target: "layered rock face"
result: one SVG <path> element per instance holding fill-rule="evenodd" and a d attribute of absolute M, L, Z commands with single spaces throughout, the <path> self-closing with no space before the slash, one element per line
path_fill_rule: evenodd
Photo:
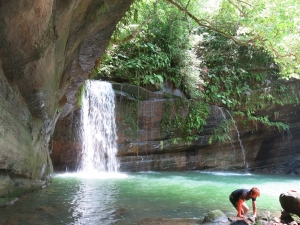
<path fill-rule="evenodd" d="M 120 167 L 120 171 L 176 170 L 212 169 L 219 170 L 245 170 L 259 172 L 290 174 L 300 174 L 299 158 L 300 150 L 299 134 L 300 126 L 299 106 L 286 105 L 282 106 L 269 104 L 268 109 L 258 111 L 259 115 L 269 115 L 271 120 L 287 122 L 291 129 L 280 133 L 277 129 L 271 129 L 259 124 L 246 124 L 243 117 L 232 116 L 226 109 L 216 106 L 210 106 L 210 114 L 203 132 L 198 134 L 198 139 L 191 143 L 187 144 L 174 143 L 168 133 L 162 130 L 162 124 L 163 116 L 175 117 L 166 110 L 166 106 L 175 103 L 177 96 L 165 98 L 163 93 L 154 93 L 131 85 L 121 84 L 113 84 L 116 94 L 116 121 L 118 129 L 118 140 Z M 56 170 L 63 170 L 76 168 L 77 156 L 80 152 L 80 140 L 76 138 L 76 123 L 78 123 L 80 111 L 68 117 L 61 119 L 57 123 L 59 127 L 69 127 L 64 134 L 62 129 L 56 129 L 53 141 L 53 151 L 51 156 Z M 230 126 L 227 134 L 230 138 L 226 142 L 220 143 L 210 141 L 216 127 L 224 121 Z M 175 132 L 175 138 L 181 135 Z M 138 100 L 133 96 L 140 96 Z M 187 112 L 182 111 L 182 116 Z M 64 147 L 59 143 L 64 142 Z"/>
<path fill-rule="evenodd" d="M 53 170 L 51 160 L 49 156 L 49 141 L 54 129 L 57 119 L 70 113 L 76 106 L 77 101 L 75 95 L 78 89 L 87 78 L 95 63 L 104 52 L 117 23 L 129 8 L 132 0 L 102 0 L 98 1 L 88 0 L 68 0 L 64 1 L 48 0 L 18 0 L 4 1 L 0 0 L 0 86 L 1 90 L 0 95 L 0 170 L 0 196 L 17 191 L 21 193 L 41 186 Z"/>
<path fill-rule="evenodd" d="M 257 115 L 264 116 L 269 116 L 271 121 L 281 121 L 291 125 L 289 130 L 279 132 L 277 128 L 269 128 L 259 123 L 245 123 L 245 118 L 238 116 L 232 116 L 230 112 L 224 108 L 216 106 L 210 106 L 210 114 L 207 120 L 207 124 L 202 132 L 198 134 L 198 138 L 195 142 L 188 144 L 173 143 L 168 134 L 162 131 L 162 119 L 165 114 L 170 117 L 175 116 L 166 111 L 166 105 L 171 104 L 175 100 L 149 94 L 147 98 L 134 106 L 132 99 L 126 98 L 122 92 L 128 92 L 126 86 L 122 85 L 119 87 L 115 85 L 118 94 L 116 106 L 119 142 L 119 153 L 122 170 L 128 171 L 151 170 L 180 170 L 203 169 L 226 170 L 241 170 L 270 173 L 291 174 L 300 174 L 300 154 L 299 129 L 300 113 L 299 106 L 287 105 L 283 106 L 275 105 L 270 102 L 264 109 L 257 112 Z M 222 122 L 228 123 L 229 131 L 225 134 L 231 139 L 221 143 L 215 142 L 211 142 L 211 138 L 214 133 L 214 129 Z M 133 133 L 129 118 L 134 118 L 138 125 L 137 132 Z M 133 94 L 130 90 L 129 96 L 136 95 L 137 91 Z M 298 87 L 297 83 L 289 85 L 295 85 L 291 89 Z M 139 96 L 143 91 L 139 91 Z"/>

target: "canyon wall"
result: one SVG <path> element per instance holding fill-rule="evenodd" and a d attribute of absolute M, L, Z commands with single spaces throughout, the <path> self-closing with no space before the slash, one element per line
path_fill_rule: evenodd
<path fill-rule="evenodd" d="M 283 106 L 270 104 L 266 105 L 267 108 L 258 111 L 257 115 L 268 115 L 271 121 L 281 121 L 290 125 L 290 130 L 280 131 L 275 128 L 270 128 L 258 123 L 245 123 L 245 118 L 238 116 L 233 116 L 224 108 L 217 106 L 210 106 L 210 113 L 203 131 L 198 133 L 196 141 L 188 143 L 182 143 L 174 142 L 174 138 L 181 138 L 179 133 L 172 137 L 161 126 L 164 115 L 175 117 L 166 110 L 166 106 L 172 104 L 177 100 L 179 96 L 164 93 L 160 92 L 151 92 L 135 86 L 126 84 L 113 84 L 116 94 L 116 121 L 118 129 L 118 156 L 121 171 L 126 171 L 201 170 L 205 169 L 220 170 L 232 170 L 287 174 L 300 174 L 300 143 L 299 139 L 300 121 L 300 106 L 287 105 Z M 52 158 L 55 169 L 63 171 L 76 169 L 78 155 L 82 149 L 77 129 L 80 118 L 80 109 L 69 116 L 58 121 L 58 127 L 55 131 L 55 135 L 52 142 Z M 225 121 L 228 125 L 229 129 L 226 134 L 231 138 L 224 142 L 215 142 L 211 141 L 214 130 L 220 123 Z M 182 111 L 183 116 L 187 112 Z M 176 93 L 181 92 L 176 89 Z"/>
<path fill-rule="evenodd" d="M 101 0 L 97 1 L 89 0 L 14 0 L 8 1 L 0 0 L 0 110 L 0 197 L 8 194 L 17 195 L 43 186 L 53 171 L 52 163 L 49 154 L 49 142 L 58 118 L 62 118 L 67 115 L 77 107 L 77 100 L 75 96 L 78 89 L 88 77 L 91 70 L 106 48 L 117 23 L 129 8 L 132 0 Z"/>

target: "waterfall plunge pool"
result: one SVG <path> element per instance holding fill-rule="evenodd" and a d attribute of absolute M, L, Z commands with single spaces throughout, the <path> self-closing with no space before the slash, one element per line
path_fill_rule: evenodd
<path fill-rule="evenodd" d="M 300 181 L 298 177 L 294 176 L 261 175 L 246 173 L 190 171 L 188 172 L 147 172 L 120 174 L 116 173 L 112 176 L 89 177 L 74 173 L 56 174 L 51 184 L 44 189 L 20 198 L 16 203 L 9 207 L 0 209 L 0 224 L 11 224 L 34 225 L 40 224 L 55 225 L 61 224 L 74 225 L 100 225 L 114 224 L 118 225 L 135 224 L 146 218 L 193 218 L 202 219 L 206 213 L 212 210 L 220 209 L 228 216 L 237 215 L 228 199 L 229 194 L 235 189 L 257 187 L 261 190 L 261 196 L 257 198 L 258 212 L 267 210 L 279 217 L 281 208 L 279 201 L 279 195 L 291 189 L 296 190 L 300 187 Z M 250 210 L 252 214 L 251 201 L 247 201 Z"/>

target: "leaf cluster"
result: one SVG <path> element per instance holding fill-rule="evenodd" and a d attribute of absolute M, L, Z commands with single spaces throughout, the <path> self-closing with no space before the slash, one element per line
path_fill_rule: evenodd
<path fill-rule="evenodd" d="M 175 87 L 183 89 L 190 96 L 190 88 L 193 81 L 188 78 L 190 72 L 187 68 L 191 65 L 188 51 L 191 47 L 189 43 L 189 21 L 177 9 L 168 9 L 166 2 L 144 2 L 144 4 L 140 3 L 137 5 L 142 6 L 138 11 L 137 15 L 133 16 L 130 12 L 115 34 L 112 44 L 107 53 L 102 59 L 102 63 L 97 69 L 97 78 L 114 80 L 131 83 L 137 85 L 158 90 L 161 89 L 163 82 L 171 82 Z M 142 26 L 133 22 L 137 19 Z M 136 12 L 136 7 L 129 10 Z M 131 25 L 127 23 L 131 21 Z"/>
<path fill-rule="evenodd" d="M 278 67 L 268 53 L 262 49 L 257 49 L 250 45 L 248 46 L 239 46 L 231 40 L 215 32 L 204 29 L 199 29 L 198 34 L 202 36 L 202 40 L 199 44 L 197 50 L 197 54 L 201 61 L 201 71 L 200 75 L 204 83 L 205 95 L 205 100 L 210 103 L 220 105 L 232 110 L 239 109 L 241 106 L 243 98 L 247 100 L 247 96 L 253 91 L 262 91 L 264 87 L 270 87 L 280 76 Z"/>
<path fill-rule="evenodd" d="M 168 138 L 177 142 L 190 143 L 188 142 L 194 141 L 198 139 L 198 135 L 203 129 L 206 124 L 206 121 L 208 117 L 210 112 L 210 108 L 208 104 L 194 100 L 185 101 L 181 99 L 176 101 L 172 104 L 168 103 L 165 106 L 164 112 L 164 116 L 162 122 L 162 128 L 163 132 L 168 134 Z"/>

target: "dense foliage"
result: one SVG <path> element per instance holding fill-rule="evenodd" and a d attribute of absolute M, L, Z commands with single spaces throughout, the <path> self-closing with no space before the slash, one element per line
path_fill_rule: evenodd
<path fill-rule="evenodd" d="M 186 100 L 180 99 L 172 102 L 166 103 L 162 121 L 161 124 L 162 131 L 164 134 L 167 133 L 173 143 L 190 143 L 198 139 L 198 135 L 203 129 L 206 124 L 206 120 L 209 115 L 210 111 L 209 105 L 204 102 L 199 101 L 195 100 Z"/>
<path fill-rule="evenodd" d="M 233 0 L 212 0 L 208 2 L 215 6 L 213 11 L 199 10 L 199 7 L 194 6 L 204 1 L 192 0 L 188 1 L 174 0 L 166 0 L 191 18 L 199 25 L 215 31 L 232 40 L 239 45 L 251 45 L 257 48 L 262 48 L 270 54 L 278 65 L 283 76 L 299 76 L 300 68 L 300 44 L 298 40 L 300 39 L 300 11 L 298 10 L 300 6 L 300 1 L 296 0 L 253 0 L 249 1 Z"/>
<path fill-rule="evenodd" d="M 122 82 L 127 82 L 153 90 L 161 90 L 163 82 L 168 82 L 181 89 L 189 99 L 189 116 L 191 122 L 176 117 L 164 122 L 165 128 L 171 132 L 171 124 L 183 133 L 192 136 L 195 130 L 201 131 L 208 114 L 208 104 L 218 105 L 243 116 L 250 121 L 263 124 L 269 127 L 276 127 L 280 130 L 286 130 L 288 126 L 280 122 L 271 122 L 268 116 L 259 117 L 254 114 L 268 104 L 299 104 L 298 96 L 288 91 L 281 79 L 287 76 L 297 77 L 299 73 L 299 55 L 300 14 L 297 10 L 300 5 L 299 1 L 291 0 L 253 0 L 249 2 L 237 0 L 209 0 L 205 1 L 191 0 L 139 0 L 134 2 L 130 10 L 118 25 L 110 46 L 101 63 L 94 71 L 97 78 Z M 223 124 L 218 130 L 227 129 Z"/>
<path fill-rule="evenodd" d="M 139 12 L 141 22 L 145 20 L 149 21 L 144 26 L 138 27 L 132 24 L 128 25 L 124 28 L 124 24 L 118 25 L 123 27 L 118 30 L 114 37 L 116 39 L 113 43 L 108 53 L 103 59 L 102 64 L 98 69 L 99 77 L 106 79 L 110 79 L 126 81 L 136 85 L 147 86 L 152 86 L 155 90 L 160 89 L 164 81 L 169 81 L 173 83 L 175 87 L 179 87 L 185 91 L 189 96 L 190 86 L 187 78 L 193 71 L 188 69 L 190 64 L 189 59 L 189 55 L 186 51 L 190 48 L 189 39 L 189 24 L 187 19 L 176 9 L 172 8 L 168 10 L 168 4 L 163 2 L 161 3 L 152 3 L 151 5 L 141 2 L 136 4 L 134 8 L 143 6 L 145 11 Z M 131 33 L 127 31 L 132 29 L 138 29 L 138 33 L 133 38 Z M 129 14 L 129 21 L 136 19 L 136 15 Z M 164 13 L 164 16 L 159 17 L 162 13 Z M 124 43 L 123 39 L 127 40 Z M 129 37 L 131 38 L 128 42 Z"/>
<path fill-rule="evenodd" d="M 262 49 L 257 49 L 252 46 L 240 46 L 236 44 L 230 39 L 224 37 L 215 32 L 212 32 L 208 30 L 199 29 L 198 34 L 201 35 L 202 39 L 198 46 L 197 52 L 198 56 L 201 60 L 201 67 L 202 69 L 200 75 L 204 83 L 203 84 L 205 91 L 204 99 L 205 98 L 207 102 L 224 106 L 229 109 L 237 110 L 242 106 L 242 97 L 250 94 L 251 91 L 256 90 L 261 91 L 268 86 L 270 87 L 280 76 L 278 68 L 273 59 L 269 56 L 267 52 Z"/>
<path fill-rule="evenodd" d="M 205 29 L 199 29 L 197 34 L 201 37 L 197 47 L 197 53 L 201 63 L 201 71 L 200 76 L 203 82 L 202 87 L 203 92 L 202 96 L 204 101 L 212 104 L 220 106 L 244 117 L 244 122 L 254 124 L 256 128 L 258 124 L 263 125 L 269 128 L 275 127 L 279 130 L 284 130 L 288 129 L 288 125 L 278 121 L 271 121 L 267 115 L 263 116 L 256 116 L 257 111 L 274 105 L 295 104 L 299 104 L 298 95 L 291 91 L 287 91 L 288 87 L 284 83 L 281 77 L 279 69 L 277 65 L 269 54 L 263 49 L 258 49 L 251 46 L 239 46 L 233 41 L 213 31 Z M 228 123 L 220 123 L 216 129 L 214 139 L 217 140 L 226 140 L 223 134 L 228 130 Z"/>

